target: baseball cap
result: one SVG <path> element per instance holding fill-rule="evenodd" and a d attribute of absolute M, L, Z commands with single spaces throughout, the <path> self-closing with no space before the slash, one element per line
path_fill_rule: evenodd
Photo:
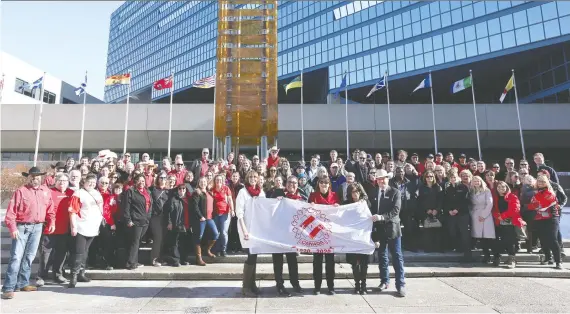
<path fill-rule="evenodd" d="M 444 155 L 440 152 L 439 152 L 435 155 L 438 156 L 442 156 Z"/>
<path fill-rule="evenodd" d="M 433 159 L 434 157 L 434 155 L 430 153 L 430 154 L 427 155 L 426 158 L 430 158 Z"/>
<path fill-rule="evenodd" d="M 390 153 L 386 152 L 384 152 L 383 154 L 382 152 L 382 157 L 390 157 Z"/>
<path fill-rule="evenodd" d="M 338 168 L 339 167 L 337 163 L 332 163 L 330 166 L 330 168 L 334 168 L 334 167 Z"/>
<path fill-rule="evenodd" d="M 466 154 L 462 153 L 459 155 L 459 158 L 467 158 Z"/>
<path fill-rule="evenodd" d="M 412 157 L 418 157 L 420 156 L 416 153 L 412 153 L 411 156 Z"/>

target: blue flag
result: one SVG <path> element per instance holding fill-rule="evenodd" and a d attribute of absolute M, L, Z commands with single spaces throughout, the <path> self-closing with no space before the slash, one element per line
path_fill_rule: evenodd
<path fill-rule="evenodd" d="M 80 96 L 85 93 L 85 92 L 87 85 L 87 75 L 86 73 L 84 83 L 81 83 L 79 87 L 75 89 L 75 94 L 78 96 Z"/>
<path fill-rule="evenodd" d="M 370 97 L 374 92 L 383 88 L 386 87 L 386 74 L 379 82 L 375 84 L 368 94 L 367 97 Z"/>
<path fill-rule="evenodd" d="M 27 88 L 33 90 L 36 88 L 41 88 L 41 87 L 43 83 L 43 76 L 42 76 L 31 84 L 30 83 L 26 83 L 19 87 L 21 88 L 18 89 L 23 90 Z"/>
<path fill-rule="evenodd" d="M 430 75 L 427 75 L 423 81 L 414 89 L 412 93 L 413 93 L 419 89 L 426 88 L 430 88 L 431 86 Z"/>
<path fill-rule="evenodd" d="M 339 86 L 339 91 L 335 94 L 335 98 L 338 98 L 339 96 L 340 90 L 341 90 L 347 86 L 346 80 L 347 76 L 347 73 L 344 74 L 340 87 Z"/>

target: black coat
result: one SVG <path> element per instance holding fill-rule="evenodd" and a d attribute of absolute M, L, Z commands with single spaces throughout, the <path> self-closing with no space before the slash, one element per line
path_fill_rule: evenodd
<path fill-rule="evenodd" d="M 128 190 L 124 192 L 123 201 L 122 199 L 123 216 L 125 224 L 131 222 L 136 226 L 146 226 L 149 224 L 149 220 L 151 216 L 152 210 L 146 211 L 146 198 L 134 187 L 128 188 Z M 153 199 L 150 193 L 147 188 L 150 198 L 150 209 L 154 208 L 153 207 Z"/>
<path fill-rule="evenodd" d="M 368 174 L 370 171 L 370 169 L 367 164 L 366 164 L 362 166 L 358 163 L 357 162 L 354 166 L 353 172 L 355 173 L 355 181 L 360 183 L 362 184 L 367 181 L 368 181 Z"/>
<path fill-rule="evenodd" d="M 162 189 L 155 186 L 149 187 L 151 197 L 153 202 L 152 211 L 152 216 L 159 216 L 164 213 L 166 209 L 165 207 L 169 199 L 171 194 L 171 190 L 166 189 Z"/>
<path fill-rule="evenodd" d="M 399 213 L 401 208 L 401 198 L 400 191 L 389 186 L 388 185 L 384 191 L 384 198 L 380 198 L 380 194 L 381 192 L 379 188 L 375 190 L 373 194 L 369 194 L 369 199 L 371 203 L 371 214 L 384 215 L 384 220 L 374 223 L 374 228 L 373 232 L 377 232 L 379 240 L 395 239 L 402 235 L 401 230 Z"/>
<path fill-rule="evenodd" d="M 439 214 L 442 212 L 443 206 L 443 195 L 441 186 L 439 184 L 435 184 L 430 188 L 423 184 L 419 186 L 419 191 L 418 198 L 419 204 L 418 211 L 424 214 L 429 210 L 433 210 L 433 209 L 437 210 Z"/>
<path fill-rule="evenodd" d="M 415 212 L 417 205 L 417 196 L 418 192 L 416 184 L 405 177 L 404 176 L 404 180 L 401 184 L 394 178 L 389 181 L 389 186 L 400 191 L 401 198 L 402 202 L 401 207 L 401 212 L 411 215 Z"/>
<path fill-rule="evenodd" d="M 184 215 L 184 200 L 177 193 L 172 195 L 169 200 L 166 206 L 167 218 L 167 223 L 172 225 L 172 231 L 181 232 L 186 232 L 185 220 Z M 191 207 L 191 201 L 187 195 L 185 197 L 188 202 L 188 211 Z"/>
<path fill-rule="evenodd" d="M 206 193 L 210 192 L 203 192 L 201 193 L 194 193 L 191 198 L 190 206 L 190 218 L 192 223 L 198 222 L 202 218 L 207 218 L 207 197 Z"/>
<path fill-rule="evenodd" d="M 449 182 L 445 189 L 443 201 L 443 205 L 444 215 L 449 215 L 449 211 L 457 209 L 458 213 L 457 215 L 461 216 L 469 214 L 469 206 L 471 205 L 471 201 L 468 187 L 462 183 L 458 183 L 453 187 Z"/>

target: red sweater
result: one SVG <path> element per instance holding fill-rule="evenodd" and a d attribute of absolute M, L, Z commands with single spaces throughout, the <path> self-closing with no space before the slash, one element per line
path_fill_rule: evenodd
<path fill-rule="evenodd" d="M 55 210 L 56 210 L 55 221 L 55 231 L 51 234 L 58 235 L 66 234 L 70 231 L 69 209 L 71 196 L 73 195 L 74 191 L 68 188 L 64 193 L 54 187 L 50 189 Z M 46 225 L 43 232 L 44 234 L 48 234 L 48 226 Z"/>
<path fill-rule="evenodd" d="M 108 191 L 102 192 L 104 191 L 98 191 L 101 193 L 103 200 L 103 216 L 105 220 L 106 223 L 111 226 L 116 224 L 115 223 L 114 218 L 116 214 L 118 207 L 117 201 L 116 199 L 116 195 L 111 193 Z"/>
<path fill-rule="evenodd" d="M 504 195 L 505 200 L 508 204 L 508 208 L 506 212 L 501 213 L 498 206 L 499 195 L 496 193 L 493 194 L 493 207 L 492 214 L 494 218 L 495 225 L 500 225 L 499 216 L 504 220 L 510 218 L 514 226 L 520 227 L 525 224 L 520 214 L 520 203 L 518 197 L 514 194 L 510 192 Z"/>
<path fill-rule="evenodd" d="M 268 171 L 271 167 L 276 167 L 277 169 L 279 161 L 280 157 L 278 155 L 274 160 L 270 155 L 267 159 L 267 167 Z"/>
<path fill-rule="evenodd" d="M 550 219 L 554 216 L 559 216 L 558 210 L 556 194 L 552 192 L 547 189 L 540 189 L 533 197 L 528 205 L 528 209 L 531 210 L 537 211 L 535 218 L 535 220 L 546 220 Z M 544 211 L 539 211 L 539 209 L 543 209 L 548 208 Z"/>
<path fill-rule="evenodd" d="M 308 202 L 311 203 L 329 205 L 339 204 L 340 202 L 338 198 L 336 193 L 332 191 L 329 191 L 327 197 L 326 195 L 326 199 L 321 193 L 317 191 L 310 194 Z"/>

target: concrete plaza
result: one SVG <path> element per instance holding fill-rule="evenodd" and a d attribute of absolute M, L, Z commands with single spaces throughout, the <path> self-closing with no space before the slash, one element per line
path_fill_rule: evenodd
<path fill-rule="evenodd" d="M 312 281 L 302 281 L 305 293 L 288 298 L 277 297 L 274 281 L 260 281 L 262 296 L 255 298 L 241 298 L 240 293 L 240 281 L 96 281 L 86 284 L 80 283 L 77 289 L 69 289 L 59 286 L 44 286 L 37 292 L 17 292 L 14 300 L 2 300 L 1 313 L 203 313 L 226 312 L 261 313 L 317 313 L 432 312 L 447 313 L 457 312 L 498 313 L 545 312 L 570 312 L 570 279 L 518 278 L 492 278 L 464 277 L 460 278 L 413 278 L 407 280 L 408 297 L 404 298 L 396 297 L 392 281 L 391 290 L 381 293 L 374 289 L 368 296 L 353 295 L 353 284 L 352 280 L 342 279 L 335 281 L 338 295 L 334 296 L 323 295 L 315 296 L 311 293 Z M 368 287 L 377 287 L 379 279 L 370 279 Z"/>

